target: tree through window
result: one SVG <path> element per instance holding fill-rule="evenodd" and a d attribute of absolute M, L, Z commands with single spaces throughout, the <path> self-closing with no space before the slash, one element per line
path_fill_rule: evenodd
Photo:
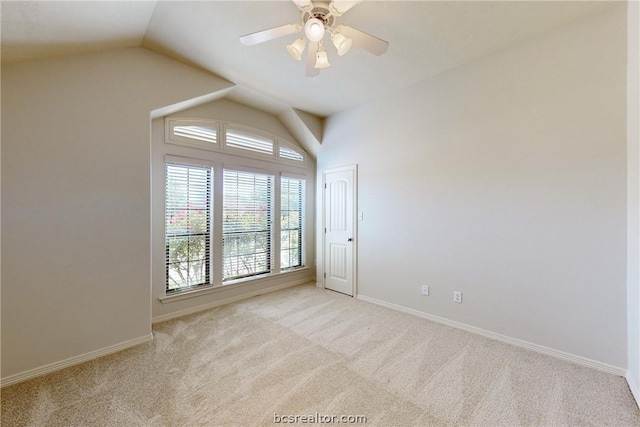
<path fill-rule="evenodd" d="M 302 248 L 303 238 L 304 210 L 304 201 L 305 181 L 301 179 L 286 177 L 281 177 L 281 237 L 280 241 L 281 249 L 281 269 L 284 270 L 303 266 L 303 252 Z"/>
<path fill-rule="evenodd" d="M 272 272 L 272 239 L 273 191 L 274 179 L 272 175 L 230 170 L 224 169 L 223 177 L 223 281 Z"/>
<path fill-rule="evenodd" d="M 186 289 L 211 283 L 210 260 L 211 234 L 211 186 L 212 172 L 211 168 L 172 164 L 166 164 L 165 227 L 166 270 L 166 292 Z"/>

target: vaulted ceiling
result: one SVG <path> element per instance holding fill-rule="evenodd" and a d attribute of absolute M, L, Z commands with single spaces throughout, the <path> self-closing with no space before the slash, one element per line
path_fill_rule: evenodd
<path fill-rule="evenodd" d="M 30 2 L 2 0 L 1 6 L 2 64 L 6 63 L 115 48 L 141 46 L 213 73 L 237 84 L 229 98 L 277 114 L 293 107 L 323 118 L 364 103 L 374 98 L 433 76 L 480 57 L 552 30 L 611 6 L 613 2 L 566 1 L 364 1 L 335 20 L 388 41 L 389 50 L 379 57 L 353 47 L 345 56 L 339 57 L 330 43 L 325 43 L 332 67 L 321 70 L 318 76 L 306 78 L 304 61 L 298 63 L 289 56 L 285 46 L 300 36 L 294 34 L 253 46 L 244 46 L 239 41 L 239 36 L 284 24 L 300 22 L 300 12 L 292 1 L 118 1 Z"/>

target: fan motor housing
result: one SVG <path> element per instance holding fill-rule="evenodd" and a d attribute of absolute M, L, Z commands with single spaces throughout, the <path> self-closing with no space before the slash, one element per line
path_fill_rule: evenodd
<path fill-rule="evenodd" d="M 319 2 L 312 2 L 312 7 L 309 9 L 302 12 L 301 20 L 304 25 L 309 19 L 314 18 L 318 19 L 323 22 L 325 28 L 333 26 L 335 20 L 335 16 L 331 12 L 327 3 Z"/>

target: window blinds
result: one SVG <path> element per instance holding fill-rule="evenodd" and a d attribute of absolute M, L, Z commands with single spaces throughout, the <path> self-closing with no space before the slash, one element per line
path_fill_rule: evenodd
<path fill-rule="evenodd" d="M 232 128 L 227 128 L 225 134 L 226 142 L 226 146 L 236 148 L 242 149 L 264 154 L 273 155 L 274 151 L 274 140 L 271 138 Z"/>
<path fill-rule="evenodd" d="M 299 267 L 303 266 L 303 253 L 302 249 L 303 235 L 303 225 L 305 180 L 301 179 L 281 177 L 281 237 L 280 241 L 281 265 L 282 270 Z"/>
<path fill-rule="evenodd" d="M 281 146 L 279 146 L 279 157 L 283 159 L 291 160 L 300 162 L 304 161 L 304 159 L 303 155 L 292 149 L 287 147 Z"/>
<path fill-rule="evenodd" d="M 180 137 L 197 140 L 215 144 L 217 143 L 217 128 L 210 126 L 182 125 L 177 125 L 173 127 L 173 135 Z"/>
<path fill-rule="evenodd" d="M 274 179 L 272 175 L 230 170 L 224 169 L 223 174 L 223 281 L 256 275 L 270 272 L 272 268 L 271 252 L 272 240 L 273 185 Z"/>
<path fill-rule="evenodd" d="M 166 288 L 167 292 L 175 291 L 210 283 L 211 191 L 211 181 L 212 177 L 211 168 L 172 164 L 166 164 L 165 225 L 166 273 Z"/>

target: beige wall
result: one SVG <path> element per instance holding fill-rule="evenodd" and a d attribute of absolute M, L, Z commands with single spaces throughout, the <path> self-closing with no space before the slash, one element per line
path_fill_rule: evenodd
<path fill-rule="evenodd" d="M 359 209 L 365 217 L 358 225 L 358 295 L 436 316 L 544 347 L 623 372 L 627 367 L 626 288 L 626 5 L 622 4 L 602 14 L 584 20 L 546 36 L 497 53 L 328 120 L 318 158 L 318 176 L 326 168 L 358 163 Z M 463 305 L 452 303 L 453 290 L 463 291 Z M 422 282 L 431 286 L 430 297 L 419 295 Z M 318 280 L 324 270 L 318 265 Z"/>
<path fill-rule="evenodd" d="M 175 103 L 184 108 L 194 98 L 215 96 L 217 92 L 230 87 L 229 83 L 141 48 L 134 48 L 103 53 L 5 65 L 2 69 L 2 357 L 3 384 L 98 354 L 150 338 L 151 325 L 150 223 L 150 114 L 156 110 L 170 111 Z"/>
<path fill-rule="evenodd" d="M 625 82 L 626 57 L 630 58 L 629 70 L 638 69 L 638 3 L 629 1 L 628 34 L 623 5 L 548 36 L 493 55 L 396 94 L 328 120 L 319 157 L 318 175 L 324 168 L 359 163 L 360 207 L 366 218 L 359 225 L 359 294 L 482 328 L 620 368 L 628 368 L 630 383 L 640 384 L 639 296 L 637 276 L 638 170 L 633 158 L 638 152 L 638 83 L 631 74 Z M 142 49 L 124 50 L 17 64 L 2 67 L 2 302 L 2 380 L 11 380 L 93 354 L 149 338 L 151 314 L 161 316 L 196 307 L 193 302 L 161 309 L 151 289 L 149 115 L 167 114 L 219 96 L 230 84 Z M 452 305 L 451 291 L 464 291 L 464 304 Z M 431 284 L 431 297 L 419 296 L 420 283 Z M 256 293 L 274 284 L 266 282 L 244 291 Z M 231 299 L 243 292 L 238 289 L 224 296 Z M 155 121 L 154 132 L 161 132 L 161 120 Z"/>
<path fill-rule="evenodd" d="M 627 76 L 627 198 L 628 225 L 627 244 L 627 279 L 628 365 L 627 379 L 636 399 L 640 403 L 640 252 L 640 3 L 632 0 L 628 3 L 627 32 L 627 49 L 628 53 Z"/>
<path fill-rule="evenodd" d="M 278 287 L 309 282 L 315 280 L 314 206 L 315 200 L 315 160 L 309 155 L 305 167 L 300 167 L 268 162 L 216 152 L 169 144 L 165 144 L 165 129 L 164 118 L 158 118 L 152 122 L 153 164 L 153 220 L 152 246 L 153 254 L 153 282 L 152 309 L 154 321 L 161 321 L 252 295 L 256 295 Z M 307 194 L 306 214 L 306 246 L 305 251 L 306 269 L 254 280 L 244 283 L 220 287 L 209 293 L 196 293 L 192 298 L 176 300 L 160 300 L 165 294 L 164 200 L 165 155 L 207 159 L 216 167 L 233 165 L 258 169 L 270 168 L 305 177 Z M 293 144 L 299 145 L 296 140 L 275 116 L 228 100 L 223 99 L 176 113 L 174 117 L 208 119 L 212 119 L 242 124 L 266 131 Z M 221 236 L 214 236 L 215 248 L 222 244 Z"/>

